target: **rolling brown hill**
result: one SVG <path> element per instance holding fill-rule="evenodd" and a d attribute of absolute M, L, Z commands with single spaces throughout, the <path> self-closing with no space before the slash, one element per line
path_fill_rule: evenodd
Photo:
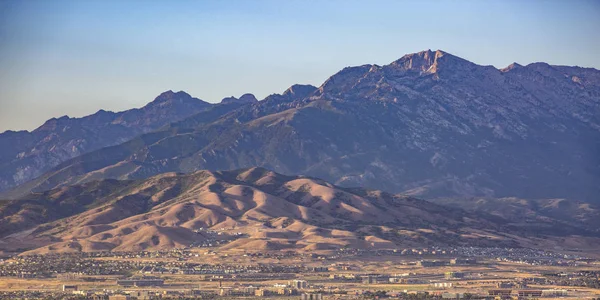
<path fill-rule="evenodd" d="M 476 213 L 449 206 L 443 206 L 410 197 L 390 194 L 375 190 L 341 188 L 322 180 L 303 176 L 286 176 L 261 168 L 252 168 L 233 171 L 199 171 L 187 174 L 165 173 L 141 180 L 101 180 L 32 194 L 18 200 L 4 201 L 0 205 L 0 250 L 37 253 L 83 251 L 118 251 L 161 250 L 186 247 L 219 241 L 222 250 L 269 250 L 286 249 L 302 251 L 336 249 L 344 247 L 359 248 L 389 248 L 436 245 L 508 246 L 517 247 L 575 246 L 584 249 L 598 247 L 600 243 L 599 233 L 574 226 L 565 226 L 560 222 L 545 222 L 540 225 L 516 226 L 504 218 L 485 213 Z"/>

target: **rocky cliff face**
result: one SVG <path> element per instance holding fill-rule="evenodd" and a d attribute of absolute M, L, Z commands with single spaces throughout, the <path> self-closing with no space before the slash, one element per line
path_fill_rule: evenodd
<path fill-rule="evenodd" d="M 143 135 L 133 141 L 87 154 L 67 162 L 12 192 L 12 196 L 77 182 L 103 178 L 143 178 L 166 171 L 190 172 L 201 169 L 219 170 L 255 166 L 263 166 L 285 174 L 305 174 L 321 178 L 342 186 L 363 186 L 428 198 L 455 196 L 517 197 L 524 198 L 560 198 L 599 202 L 600 184 L 600 70 L 573 67 L 555 66 L 539 63 L 522 66 L 515 64 L 500 70 L 490 66 L 481 66 L 442 51 L 425 51 L 405 56 L 385 66 L 367 65 L 346 68 L 331 77 L 318 88 L 296 86 L 284 93 L 225 112 L 209 122 L 184 121 L 172 124 L 169 130 Z"/>
<path fill-rule="evenodd" d="M 140 134 L 155 130 L 165 125 L 192 115 L 208 108 L 211 104 L 192 97 L 184 92 L 178 92 L 166 91 L 142 108 L 129 110 L 117 113 L 101 110 L 92 115 L 81 118 L 70 118 L 65 116 L 48 120 L 43 125 L 31 132 L 24 131 L 16 132 L 10 131 L 0 134 L 0 190 L 4 190 L 33 179 L 48 170 L 69 159 L 97 149 L 122 143 Z"/>

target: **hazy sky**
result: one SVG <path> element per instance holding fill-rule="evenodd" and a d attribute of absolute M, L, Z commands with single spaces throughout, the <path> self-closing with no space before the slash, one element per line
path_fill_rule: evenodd
<path fill-rule="evenodd" d="M 408 53 L 429 49 L 441 49 L 479 64 L 503 67 L 513 62 L 527 64 L 535 61 L 600 68 L 600 1 L 341 1 L 246 0 L 234 1 L 122 1 L 0 0 L 0 132 L 9 129 L 34 129 L 47 119 L 64 115 L 78 117 L 93 113 L 101 108 L 116 111 L 142 106 L 164 90 L 184 90 L 194 96 L 210 102 L 219 102 L 223 97 L 251 92 L 261 99 L 272 93 L 279 93 L 295 83 L 321 84 L 325 79 L 345 66 L 373 63 L 386 64 Z"/>

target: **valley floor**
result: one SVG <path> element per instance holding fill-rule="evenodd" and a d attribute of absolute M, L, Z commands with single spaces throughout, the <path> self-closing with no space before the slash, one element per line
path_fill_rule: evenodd
<path fill-rule="evenodd" d="M 175 250 L 164 252 L 65 254 L 5 258 L 0 264 L 0 298 L 37 298 L 50 297 L 68 299 L 110 299 L 118 299 L 117 295 L 128 295 L 135 299 L 184 298 L 255 299 L 268 297 L 274 299 L 304 299 L 311 296 L 326 299 L 362 299 L 376 297 L 435 299 L 473 295 L 482 299 L 493 299 L 492 294 L 504 294 L 516 297 L 526 294 L 544 298 L 591 299 L 600 298 L 600 261 L 596 259 L 521 249 L 490 249 L 480 248 L 442 249 L 438 248 L 408 249 L 401 251 L 373 251 L 347 250 L 305 253 L 274 251 L 257 253 L 233 251 L 221 252 L 217 249 Z M 123 279 L 138 280 L 136 285 L 124 284 Z"/>

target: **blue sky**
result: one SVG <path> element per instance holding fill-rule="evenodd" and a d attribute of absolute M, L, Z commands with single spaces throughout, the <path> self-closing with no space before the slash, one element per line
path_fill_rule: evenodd
<path fill-rule="evenodd" d="M 408 53 L 429 49 L 441 49 L 479 64 L 504 67 L 513 62 L 524 64 L 539 61 L 558 64 L 600 68 L 600 1 L 413 1 L 289 0 L 191 1 L 85 0 L 81 1 L 43 0 L 18 1 L 0 0 L 0 132 L 6 130 L 34 129 L 50 118 L 65 115 L 80 117 L 103 109 L 117 111 L 142 106 L 164 90 L 183 90 L 206 101 L 217 102 L 227 96 L 253 93 L 260 99 L 272 93 L 280 93 L 294 83 L 320 84 L 343 67 L 370 63 L 386 64 Z"/>

